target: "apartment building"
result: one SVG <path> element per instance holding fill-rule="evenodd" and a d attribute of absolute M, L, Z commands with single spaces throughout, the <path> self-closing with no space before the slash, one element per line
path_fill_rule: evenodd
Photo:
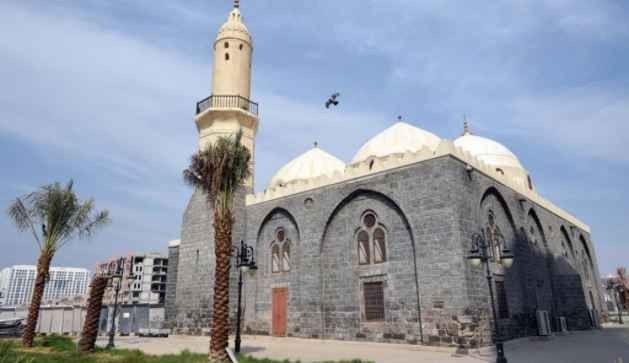
<path fill-rule="evenodd" d="M 168 258 L 159 253 L 150 253 L 145 255 L 132 254 L 125 256 L 113 258 L 107 261 L 97 264 L 96 269 L 97 273 L 112 270 L 118 260 L 122 259 L 123 263 L 123 267 L 120 290 L 118 296 L 118 302 L 121 304 L 164 304 L 166 293 L 166 283 L 168 267 Z M 104 304 L 113 304 L 115 299 L 115 288 L 116 284 L 107 288 L 104 298 Z"/>
<path fill-rule="evenodd" d="M 55 302 L 65 298 L 73 298 L 79 296 L 84 296 L 87 294 L 90 278 L 90 271 L 84 268 L 62 267 L 51 267 L 49 279 L 46 284 L 43 299 L 44 304 Z M 31 300 L 36 276 L 36 266 L 30 265 L 17 265 L 3 269 L 0 273 L 0 304 L 6 306 L 16 306 L 29 304 Z"/>

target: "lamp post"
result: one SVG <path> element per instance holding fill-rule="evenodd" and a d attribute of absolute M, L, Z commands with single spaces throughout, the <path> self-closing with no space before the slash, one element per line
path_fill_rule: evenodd
<path fill-rule="evenodd" d="M 242 313 L 241 305 L 243 281 L 243 273 L 249 271 L 253 273 L 257 270 L 253 247 L 249 246 L 243 241 L 241 239 L 240 247 L 234 247 L 234 254 L 236 258 L 236 266 L 239 271 L 238 293 L 236 330 L 235 343 L 235 353 L 240 353 L 241 341 L 241 328 L 240 330 Z"/>
<path fill-rule="evenodd" d="M 490 266 L 490 262 L 494 262 L 499 263 L 506 268 L 510 268 L 513 263 L 513 256 L 510 250 L 505 248 L 501 251 L 500 256 L 493 256 L 490 251 L 494 245 L 499 241 L 493 241 L 493 237 L 491 236 L 492 241 L 485 240 L 484 231 L 481 235 L 477 233 L 472 236 L 472 247 L 467 258 L 473 267 L 477 267 L 484 263 L 485 264 L 486 276 L 488 284 L 494 324 L 494 341 L 496 346 L 497 356 L 496 363 L 507 363 L 507 359 L 504 355 L 504 346 L 499 332 L 493 287 L 493 277 Z"/>
<path fill-rule="evenodd" d="M 114 308 L 112 316 L 112 322 L 109 334 L 109 340 L 106 349 L 111 349 L 115 347 L 114 343 L 116 318 L 118 306 L 118 297 L 121 286 L 123 274 L 124 266 L 124 257 L 122 257 L 116 261 L 113 270 L 111 264 L 108 272 L 110 280 L 110 288 L 114 283 L 114 279 L 118 280 L 115 286 Z"/>

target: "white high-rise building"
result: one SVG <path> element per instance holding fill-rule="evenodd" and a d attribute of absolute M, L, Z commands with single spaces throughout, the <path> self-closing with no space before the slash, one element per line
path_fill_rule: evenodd
<path fill-rule="evenodd" d="M 0 275 L 0 304 L 10 306 L 29 304 L 32 297 L 36 274 L 36 266 L 28 265 L 17 265 L 3 269 Z M 49 279 L 44 290 L 43 303 L 52 302 L 63 298 L 86 295 L 90 279 L 90 271 L 83 268 L 57 267 L 51 267 Z"/>

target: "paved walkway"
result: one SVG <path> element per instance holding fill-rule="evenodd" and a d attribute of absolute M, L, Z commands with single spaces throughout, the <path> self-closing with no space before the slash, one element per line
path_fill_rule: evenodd
<path fill-rule="evenodd" d="M 310 362 L 359 358 L 380 363 L 408 363 L 423 362 L 448 363 L 452 362 L 463 363 L 473 363 L 492 362 L 495 358 L 489 349 L 478 351 L 471 351 L 469 355 L 457 355 L 450 349 L 407 345 L 287 338 L 278 338 L 263 336 L 243 336 L 243 351 L 255 357 L 266 357 L 276 359 L 288 359 Z M 521 339 L 507 343 L 505 349 L 509 363 L 629 363 L 629 327 L 609 327 L 599 331 L 576 332 L 563 336 L 557 336 L 547 340 L 532 338 Z M 195 352 L 203 353 L 207 352 L 209 340 L 207 337 L 173 336 L 166 338 L 117 337 L 117 346 L 121 348 L 138 349 L 150 354 L 160 354 L 177 353 L 185 349 Z M 106 339 L 97 342 L 101 345 L 106 345 Z"/>

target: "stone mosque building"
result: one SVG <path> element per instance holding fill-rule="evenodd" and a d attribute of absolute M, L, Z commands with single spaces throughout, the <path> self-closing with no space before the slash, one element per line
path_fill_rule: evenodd
<path fill-rule="evenodd" d="M 589 329 L 598 326 L 603 308 L 595 250 L 589 226 L 538 194 L 531 175 L 509 149 L 495 141 L 472 133 L 466 125 L 463 135 L 451 141 L 400 120 L 364 144 L 348 165 L 316 146 L 279 169 L 264 192 L 252 194 L 253 180 L 248 181 L 245 192 L 236 199 L 234 244 L 242 240 L 254 247 L 258 271 L 246 277 L 243 291 L 244 329 L 246 333 L 326 339 L 362 340 L 420 344 L 489 344 L 490 298 L 484 269 L 467 263 L 473 235 L 483 232 L 491 246 L 493 282 L 500 333 L 505 339 L 537 334 L 544 322 L 554 331 L 561 329 L 563 321 L 568 330 Z M 244 131 L 243 142 L 255 156 L 255 140 L 260 121 L 256 102 L 250 101 L 253 43 L 237 2 L 214 42 L 213 78 L 211 96 L 197 103 L 195 122 L 198 127 L 200 148 L 240 129 Z M 210 331 L 214 265 L 214 243 L 212 213 L 202 192 L 194 191 L 184 213 L 180 243 L 171 243 L 166 309 L 168 323 L 180 334 L 203 334 Z M 514 254 L 514 265 L 508 269 L 496 262 L 506 248 Z M 236 311 L 237 270 L 233 268 L 231 304 Z"/>

